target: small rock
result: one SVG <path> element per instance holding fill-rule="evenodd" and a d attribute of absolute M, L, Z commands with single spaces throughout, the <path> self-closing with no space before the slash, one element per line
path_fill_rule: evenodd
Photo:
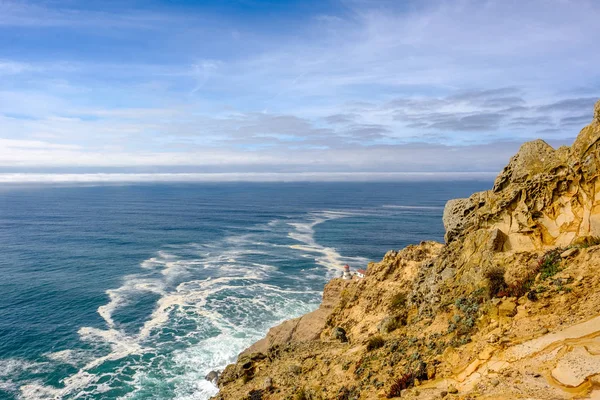
<path fill-rule="evenodd" d="M 262 400 L 263 398 L 263 392 L 262 390 L 258 390 L 254 389 L 249 392 L 247 397 L 246 398 L 250 400 Z"/>
<path fill-rule="evenodd" d="M 426 371 L 427 375 L 427 379 L 430 380 L 434 379 L 436 375 L 436 368 L 434 364 L 432 363 L 428 363 L 427 366 Z"/>
<path fill-rule="evenodd" d="M 580 250 L 577 248 L 571 248 L 561 253 L 560 256 L 562 258 L 567 258 L 576 254 Z"/>
<path fill-rule="evenodd" d="M 494 387 L 499 385 L 500 381 L 497 379 L 492 379 L 494 380 L 490 380 L 492 381 L 490 382 L 493 387 L 494 385 Z"/>
<path fill-rule="evenodd" d="M 292 374 L 295 375 L 299 375 L 302 373 L 302 369 L 300 366 L 293 364 L 288 367 L 288 371 Z"/>
<path fill-rule="evenodd" d="M 459 393 L 458 392 L 458 391 L 456 387 L 452 385 L 451 384 L 448 388 L 448 393 L 453 394 Z"/>
<path fill-rule="evenodd" d="M 387 334 L 393 331 L 397 328 L 398 323 L 396 318 L 387 316 L 378 325 L 378 329 L 381 334 Z"/>
<path fill-rule="evenodd" d="M 503 300 L 499 306 L 498 305 L 499 314 L 500 316 L 509 317 L 513 317 L 517 312 L 516 306 L 517 308 L 517 306 L 515 302 L 510 300 Z"/>
<path fill-rule="evenodd" d="M 263 389 L 269 391 L 272 389 L 273 389 L 273 381 L 271 377 L 266 377 L 263 384 Z"/>
<path fill-rule="evenodd" d="M 209 381 L 210 382 L 214 385 L 217 386 L 220 373 L 219 371 L 213 371 L 215 370 L 211 371 L 205 376 L 205 380 Z"/>
<path fill-rule="evenodd" d="M 445 397 L 446 397 L 448 393 L 447 391 L 443 391 L 440 393 L 440 397 L 444 398 Z"/>
<path fill-rule="evenodd" d="M 336 327 L 332 329 L 332 332 L 331 337 L 334 339 L 339 340 L 344 343 L 348 342 L 346 331 L 342 328 L 340 327 Z"/>
<path fill-rule="evenodd" d="M 533 301 L 537 301 L 538 297 L 536 292 L 532 290 L 527 293 L 527 296 L 528 300 Z"/>
<path fill-rule="evenodd" d="M 549 333 L 549 332 L 548 328 L 545 327 L 540 330 L 540 334 L 544 335 L 548 333 Z"/>
<path fill-rule="evenodd" d="M 496 349 L 492 346 L 487 345 L 479 354 L 478 357 L 481 360 L 486 360 L 490 359 Z"/>

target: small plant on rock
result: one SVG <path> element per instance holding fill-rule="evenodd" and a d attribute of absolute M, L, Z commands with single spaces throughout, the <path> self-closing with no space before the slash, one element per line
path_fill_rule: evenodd
<path fill-rule="evenodd" d="M 540 259 L 538 263 L 541 275 L 541 279 L 546 279 L 558 273 L 561 269 L 560 265 L 561 261 L 560 253 L 562 249 L 554 249 L 544 254 Z"/>
<path fill-rule="evenodd" d="M 400 397 L 402 391 L 411 387 L 414 385 L 414 377 L 412 373 L 406 373 L 401 376 L 392 384 L 386 398 Z"/>

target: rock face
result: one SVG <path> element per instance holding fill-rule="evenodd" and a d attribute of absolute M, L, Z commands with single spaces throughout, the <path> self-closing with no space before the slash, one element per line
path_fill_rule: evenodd
<path fill-rule="evenodd" d="M 444 224 L 447 231 L 445 241 L 449 242 L 461 235 L 465 236 L 482 229 L 498 229 L 507 235 L 508 249 L 530 251 L 571 244 L 577 237 L 590 236 L 600 236 L 600 185 L 598 185 L 600 160 L 600 102 L 596 104 L 593 122 L 581 131 L 571 148 L 563 147 L 556 150 L 540 139 L 524 144 L 496 179 L 492 190 L 474 194 L 470 198 L 449 201 L 444 212 Z"/>
<path fill-rule="evenodd" d="M 600 184 L 600 102 L 595 106 L 593 122 L 582 130 L 572 146 L 555 149 L 540 140 L 524 144 L 499 175 L 491 190 L 448 202 L 443 214 L 447 244 L 428 242 L 387 253 L 381 262 L 368 264 L 369 273 L 364 279 L 348 281 L 334 279 L 325 287 L 322 306 L 314 312 L 271 329 L 267 337 L 242 354 L 237 363 L 227 367 L 219 379 L 219 399 L 375 399 L 400 397 L 411 399 L 467 398 L 494 399 L 549 399 L 600 398 Z"/>

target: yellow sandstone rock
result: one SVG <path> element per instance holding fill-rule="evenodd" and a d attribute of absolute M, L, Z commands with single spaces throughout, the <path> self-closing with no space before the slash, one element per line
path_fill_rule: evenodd
<path fill-rule="evenodd" d="M 541 140 L 525 143 L 496 179 L 492 190 L 449 202 L 444 212 L 445 244 L 428 242 L 387 253 L 382 261 L 369 264 L 365 279 L 345 281 L 335 278 L 324 289 L 322 306 L 314 312 L 272 328 L 267 336 L 242 354 L 237 363 L 227 367 L 219 379 L 220 391 L 216 399 L 376 399 L 400 397 L 406 399 L 474 398 L 490 400 L 600 398 L 600 264 L 600 101 L 595 107 L 592 123 L 582 130 L 571 147 L 553 148 Z"/>

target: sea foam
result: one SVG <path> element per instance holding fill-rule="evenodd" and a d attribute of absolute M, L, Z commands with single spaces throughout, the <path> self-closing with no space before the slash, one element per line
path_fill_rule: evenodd
<path fill-rule="evenodd" d="M 346 262 L 366 262 L 361 258 L 342 257 L 335 249 L 320 245 L 314 240 L 315 227 L 323 222 L 355 215 L 347 212 L 320 212 L 307 215 L 304 219 L 295 221 L 275 220 L 249 229 L 250 233 L 229 236 L 219 241 L 175 246 L 169 246 L 140 263 L 140 272 L 124 276 L 121 286 L 106 291 L 108 302 L 97 309 L 106 327 L 81 327 L 78 332 L 82 341 L 94 345 L 92 350 L 68 350 L 49 354 L 47 358 L 55 362 L 78 366 L 78 372 L 64 379 L 60 389 L 34 380 L 20 387 L 20 394 L 23 399 L 78 398 L 85 396 L 111 396 L 112 390 L 125 385 L 130 388 L 124 398 L 144 397 L 148 393 L 171 392 L 170 397 L 178 399 L 206 399 L 215 394 L 218 389 L 202 378 L 212 369 L 221 369 L 234 360 L 238 353 L 263 336 L 272 325 L 310 311 L 317 307 L 320 299 L 319 287 Z M 326 270 L 319 273 L 314 269 L 304 272 L 304 279 L 315 280 L 315 289 L 304 288 L 297 290 L 268 282 L 275 277 L 292 281 L 298 279 L 300 271 L 290 276 L 281 272 L 277 265 L 262 261 L 271 257 L 281 260 L 309 259 Z M 114 317 L 148 292 L 158 296 L 153 309 L 135 333 L 127 329 Z M 284 245 L 280 240 L 287 237 L 292 242 Z"/>

